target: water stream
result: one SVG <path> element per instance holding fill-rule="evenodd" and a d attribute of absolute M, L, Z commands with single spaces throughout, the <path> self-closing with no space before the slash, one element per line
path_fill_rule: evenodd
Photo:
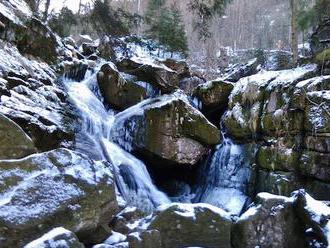
<path fill-rule="evenodd" d="M 102 101 L 102 98 L 99 90 L 95 73 L 88 71 L 82 81 L 78 82 L 65 78 L 63 79 L 69 95 L 80 112 L 82 119 L 82 127 L 76 136 L 76 150 L 86 154 L 94 160 L 103 160 L 111 162 L 114 166 L 114 172 L 117 191 L 122 198 L 129 204 L 144 210 L 149 211 L 162 204 L 171 202 L 167 196 L 155 187 L 144 163 L 127 152 L 111 141 L 111 136 L 110 131 L 115 119 L 115 112 L 111 109 L 106 109 Z"/>

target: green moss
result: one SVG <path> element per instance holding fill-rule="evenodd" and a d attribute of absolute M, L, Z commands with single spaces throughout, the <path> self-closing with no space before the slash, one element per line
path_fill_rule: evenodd
<path fill-rule="evenodd" d="M 316 55 L 316 61 L 320 63 L 324 63 L 322 62 L 330 60 L 330 48 L 328 48 L 324 50 Z"/>

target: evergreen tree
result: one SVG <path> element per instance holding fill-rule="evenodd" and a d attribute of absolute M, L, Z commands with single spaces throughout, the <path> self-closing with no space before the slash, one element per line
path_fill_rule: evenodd
<path fill-rule="evenodd" d="M 194 21 L 194 28 L 199 34 L 200 39 L 205 40 L 211 37 L 212 35 L 210 31 L 210 27 L 212 19 L 217 15 L 223 15 L 226 5 L 230 3 L 232 1 L 230 0 L 190 0 L 189 7 L 192 12 L 196 15 L 196 19 Z"/>
<path fill-rule="evenodd" d="M 71 10 L 66 7 L 65 7 L 63 8 L 62 8 L 59 14 L 51 17 L 49 21 L 49 26 L 58 34 L 62 37 L 64 37 L 69 36 L 71 32 L 70 31 L 73 26 L 78 24 L 77 18 Z"/>
<path fill-rule="evenodd" d="M 91 14 L 91 20 L 96 32 L 100 34 L 106 34 L 118 36 L 125 35 L 129 33 L 129 27 L 123 22 L 119 12 L 112 9 L 107 0 L 95 0 L 94 5 L 94 7 Z"/>
<path fill-rule="evenodd" d="M 149 29 L 146 31 L 150 38 L 155 39 L 162 45 L 166 47 L 169 51 L 174 52 L 180 52 L 186 56 L 188 49 L 187 43 L 187 39 L 181 13 L 179 9 L 174 5 L 169 8 L 163 5 L 166 3 L 162 0 L 151 0 L 149 3 L 147 13 L 145 17 L 147 24 L 149 24 Z"/>

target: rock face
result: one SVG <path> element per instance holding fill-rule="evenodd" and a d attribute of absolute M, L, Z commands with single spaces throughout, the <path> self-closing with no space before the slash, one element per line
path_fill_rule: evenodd
<path fill-rule="evenodd" d="M 149 82 L 156 88 L 160 90 L 164 93 L 169 93 L 175 91 L 179 86 L 179 76 L 177 72 L 169 68 L 163 64 L 159 62 L 150 59 L 146 59 L 135 57 L 128 59 L 124 59 L 120 61 L 117 65 L 120 71 L 137 76 L 141 81 L 145 81 Z"/>
<path fill-rule="evenodd" d="M 229 96 L 234 87 L 232 83 L 226 81 L 218 80 L 214 80 L 198 86 L 194 91 L 193 96 L 197 100 L 197 104 L 199 108 L 214 124 L 219 125 L 219 118 L 228 106 Z M 214 118 L 215 115 L 218 118 Z"/>
<path fill-rule="evenodd" d="M 221 248 L 227 248 L 231 247 L 231 231 L 232 221 L 230 217 L 226 212 L 207 204 L 173 204 L 159 212 L 148 228 L 150 230 L 159 230 L 162 247 L 167 248 L 173 247 L 174 248 L 194 246 Z"/>
<path fill-rule="evenodd" d="M 2 94 L 0 104 L 0 112 L 19 124 L 32 139 L 39 150 L 44 151 L 63 146 L 67 147 L 72 145 L 72 141 L 74 138 L 74 131 L 78 126 L 78 119 L 74 111 L 73 106 L 68 99 L 67 94 L 59 82 L 55 82 L 55 72 L 45 63 L 24 57 L 15 47 L 5 42 L 0 42 L 1 65 L 0 72 L 1 81 L 2 86 L 1 90 Z"/>
<path fill-rule="evenodd" d="M 97 75 L 98 83 L 102 94 L 106 102 L 116 109 L 123 110 L 134 105 L 147 98 L 155 95 L 157 93 L 152 86 L 146 82 L 142 82 L 133 76 L 128 75 L 124 75 L 118 71 L 114 64 L 110 63 L 103 65 Z"/>
<path fill-rule="evenodd" d="M 137 152 L 141 154 L 157 164 L 161 165 L 161 160 L 167 161 L 168 164 L 194 165 L 198 162 L 208 149 L 208 147 L 217 144 L 220 139 L 219 130 L 214 126 L 198 111 L 191 106 L 188 101 L 186 96 L 179 92 L 144 101 L 137 105 L 117 115 L 113 127 L 111 131 L 113 139 L 116 142 L 127 150 Z"/>
<path fill-rule="evenodd" d="M 36 149 L 32 141 L 20 127 L 15 123 L 0 113 L 0 159 L 14 159 L 21 158 L 36 152 Z"/>
<path fill-rule="evenodd" d="M 24 246 L 24 248 L 84 248 L 84 245 L 81 243 L 79 241 L 75 234 L 68 230 L 62 227 L 58 227 L 45 234 L 41 237 L 35 240 Z"/>
<path fill-rule="evenodd" d="M 103 239 L 107 232 L 102 230 L 102 225 L 106 225 L 116 213 L 117 205 L 111 167 L 100 162 L 96 163 L 81 155 L 65 149 L 60 149 L 49 152 L 35 155 L 19 160 L 8 160 L 0 161 L 0 175 L 2 179 L 0 187 L 1 202 L 0 207 L 0 236 L 3 247 L 18 247 L 36 238 L 41 234 L 56 226 L 62 226 L 76 233 L 83 242 L 92 242 L 94 237 Z"/>

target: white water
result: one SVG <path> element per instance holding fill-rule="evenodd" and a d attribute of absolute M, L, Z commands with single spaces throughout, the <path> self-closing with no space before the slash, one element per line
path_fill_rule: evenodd
<path fill-rule="evenodd" d="M 88 71 L 85 76 L 84 80 L 80 82 L 75 82 L 68 79 L 63 79 L 69 95 L 79 110 L 82 118 L 82 128 L 76 137 L 76 149 L 81 152 L 86 154 L 94 160 L 105 160 L 111 162 L 114 166 L 114 173 L 117 187 L 117 191 L 124 200 L 129 204 L 147 211 L 151 210 L 159 205 L 169 203 L 170 201 L 165 194 L 159 191 L 154 185 L 144 163 L 125 151 L 117 145 L 111 142 L 111 136 L 110 131 L 115 120 L 114 113 L 111 109 L 107 110 L 102 102 L 102 98 L 97 83 L 96 75 Z"/>
<path fill-rule="evenodd" d="M 239 215 L 249 200 L 248 193 L 249 189 L 249 185 L 253 176 L 253 172 L 250 168 L 250 162 L 246 154 L 249 153 L 244 146 L 235 144 L 228 138 L 224 136 L 223 141 L 220 145 L 218 145 L 214 153 L 201 170 L 201 178 L 196 193 L 197 196 L 194 201 L 199 202 L 208 203 L 221 208 L 231 213 Z"/>

